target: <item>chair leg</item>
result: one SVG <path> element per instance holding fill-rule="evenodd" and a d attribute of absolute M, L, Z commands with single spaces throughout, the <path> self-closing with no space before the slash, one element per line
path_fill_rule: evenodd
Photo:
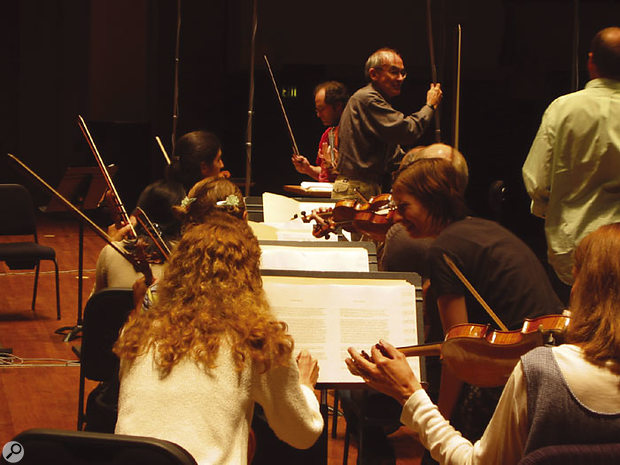
<path fill-rule="evenodd" d="M 346 424 L 344 440 L 343 453 L 343 465 L 348 465 L 349 441 L 350 443 L 350 427 L 348 423 Z"/>
<path fill-rule="evenodd" d="M 58 265 L 56 260 L 54 260 L 55 270 L 55 275 L 56 293 L 57 315 L 57 320 L 61 319 L 60 303 L 59 290 L 59 272 Z"/>
<path fill-rule="evenodd" d="M 334 391 L 333 413 L 332 424 L 332 438 L 336 438 L 337 436 L 338 411 L 339 401 L 339 396 L 338 391 L 336 388 Z"/>
<path fill-rule="evenodd" d="M 34 313 L 35 309 L 36 297 L 37 293 L 38 281 L 39 275 L 40 261 L 38 261 L 36 266 L 33 292 L 32 305 L 32 310 Z"/>
<path fill-rule="evenodd" d="M 84 407 L 84 403 L 85 377 L 83 372 L 82 365 L 80 365 L 79 393 L 78 394 L 78 409 L 77 426 L 77 430 L 79 431 L 83 430 L 84 423 L 85 417 Z"/>

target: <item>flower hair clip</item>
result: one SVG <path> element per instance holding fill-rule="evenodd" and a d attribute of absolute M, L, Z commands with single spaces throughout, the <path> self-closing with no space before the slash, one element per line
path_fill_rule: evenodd
<path fill-rule="evenodd" d="M 235 195 L 228 195 L 226 199 L 221 201 L 217 201 L 216 205 L 222 207 L 236 207 L 238 206 L 240 202 L 239 198 Z"/>
<path fill-rule="evenodd" d="M 186 196 L 182 201 L 181 204 L 182 207 L 187 208 L 195 201 L 196 201 L 196 198 L 194 197 L 190 198 Z"/>

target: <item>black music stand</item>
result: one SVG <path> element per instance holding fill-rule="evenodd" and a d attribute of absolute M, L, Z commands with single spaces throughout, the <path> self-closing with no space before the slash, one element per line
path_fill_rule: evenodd
<path fill-rule="evenodd" d="M 58 192 L 81 211 L 92 210 L 98 207 L 107 189 L 106 182 L 98 167 L 68 167 L 58 187 Z M 68 342 L 78 337 L 82 329 L 82 302 L 83 280 L 83 252 L 84 222 L 80 219 L 79 224 L 78 283 L 78 300 L 77 321 L 75 326 L 67 326 L 57 329 L 54 333 L 65 335 L 64 342 Z M 68 211 L 67 207 L 56 197 L 52 197 L 44 212 L 61 212 Z M 111 165 L 108 169 L 111 176 L 116 172 L 117 166 Z"/>

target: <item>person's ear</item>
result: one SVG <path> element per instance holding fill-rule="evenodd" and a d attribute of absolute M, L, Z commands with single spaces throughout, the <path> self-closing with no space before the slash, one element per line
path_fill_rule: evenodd
<path fill-rule="evenodd" d="M 372 81 L 374 81 L 378 78 L 379 72 L 379 70 L 378 69 L 373 67 L 369 69 L 369 76 Z"/>
<path fill-rule="evenodd" d="M 210 166 L 206 163 L 206 162 L 202 161 L 200 163 L 200 170 L 202 178 L 205 178 L 211 174 Z"/>
<path fill-rule="evenodd" d="M 592 52 L 589 52 L 588 55 L 587 66 L 590 78 L 593 79 L 600 77 L 600 73 L 599 73 L 597 65 L 593 62 Z"/>

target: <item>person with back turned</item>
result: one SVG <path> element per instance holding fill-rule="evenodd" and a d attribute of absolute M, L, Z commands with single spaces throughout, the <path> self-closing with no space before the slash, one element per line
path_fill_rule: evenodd
<path fill-rule="evenodd" d="M 557 286 L 564 300 L 568 299 L 569 287 L 572 283 L 573 252 L 581 239 L 601 225 L 620 221 L 620 113 L 620 27 L 609 27 L 598 32 L 592 40 L 588 60 L 588 70 L 591 79 L 583 90 L 559 97 L 550 104 L 543 116 L 542 121 L 523 167 L 523 177 L 526 188 L 531 198 L 531 213 L 545 219 L 545 231 L 548 248 L 548 259 L 559 278 L 566 286 Z"/>

